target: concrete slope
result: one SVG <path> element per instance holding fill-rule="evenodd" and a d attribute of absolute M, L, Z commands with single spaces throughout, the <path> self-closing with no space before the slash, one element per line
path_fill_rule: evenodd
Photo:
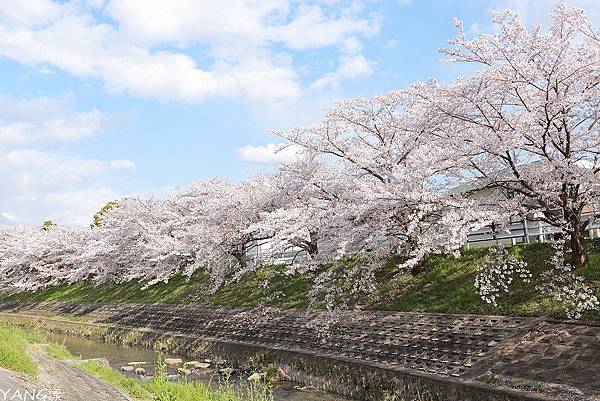
<path fill-rule="evenodd" d="M 332 319 L 325 311 L 281 310 L 266 308 L 217 308 L 200 305 L 166 305 L 57 302 L 50 304 L 0 304 L 0 315 L 42 323 L 51 330 L 82 334 L 143 347 L 155 347 L 159 344 L 167 351 L 196 359 L 202 357 L 222 357 L 240 366 L 259 361 L 287 367 L 289 376 L 295 381 L 329 391 L 362 399 L 379 399 L 370 395 L 378 389 L 418 387 L 441 393 L 437 400 L 527 400 L 550 398 L 562 401 L 596 399 L 600 391 L 600 325 L 583 321 L 574 322 L 537 318 L 362 311 L 337 311 Z M 46 318 L 50 315 L 79 318 L 75 321 Z"/>

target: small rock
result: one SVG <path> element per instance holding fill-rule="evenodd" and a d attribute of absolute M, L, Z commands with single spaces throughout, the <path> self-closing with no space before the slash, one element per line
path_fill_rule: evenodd
<path fill-rule="evenodd" d="M 204 359 L 204 362 L 207 363 L 211 364 L 214 362 L 210 359 Z"/>
<path fill-rule="evenodd" d="M 192 373 L 191 370 L 183 368 L 178 368 L 177 371 L 179 375 L 184 376 L 188 376 Z"/>
<path fill-rule="evenodd" d="M 227 376 L 231 376 L 235 371 L 235 369 L 231 368 L 223 368 L 219 370 L 220 373 Z"/>
<path fill-rule="evenodd" d="M 105 367 L 110 367 L 109 361 L 105 358 L 91 358 L 93 359 L 89 359 L 89 361 L 92 361 L 97 363 Z"/>
<path fill-rule="evenodd" d="M 277 381 L 290 381 L 290 377 L 280 368 L 278 368 L 274 378 Z"/>
<path fill-rule="evenodd" d="M 126 372 L 135 370 L 133 366 L 123 366 L 122 365 L 121 370 Z"/>
<path fill-rule="evenodd" d="M 105 367 L 109 368 L 111 367 L 107 359 L 105 358 L 98 358 L 84 359 L 80 359 L 66 358 L 65 361 L 72 364 L 76 365 L 80 365 L 84 364 L 88 362 L 95 362 Z"/>
<path fill-rule="evenodd" d="M 255 373 L 253 374 L 247 378 L 247 381 L 252 382 L 258 382 L 262 379 L 262 375 L 258 373 Z"/>
<path fill-rule="evenodd" d="M 189 367 L 194 367 L 201 362 L 195 361 L 189 361 L 184 363 L 184 367 L 191 366 Z"/>
<path fill-rule="evenodd" d="M 197 369 L 207 369 L 211 366 L 210 363 L 202 363 L 200 362 L 195 365 L 196 370 Z"/>
<path fill-rule="evenodd" d="M 128 365 L 131 366 L 139 366 L 147 364 L 145 363 L 147 362 L 143 362 L 139 361 L 141 362 L 129 362 Z"/>
<path fill-rule="evenodd" d="M 179 365 L 182 363 L 182 359 L 178 358 L 166 358 L 164 361 L 167 365 L 171 366 L 175 365 Z"/>
<path fill-rule="evenodd" d="M 134 372 L 139 375 L 143 375 L 142 376 L 146 374 L 146 372 L 145 368 L 139 367 L 137 368 L 135 368 Z"/>

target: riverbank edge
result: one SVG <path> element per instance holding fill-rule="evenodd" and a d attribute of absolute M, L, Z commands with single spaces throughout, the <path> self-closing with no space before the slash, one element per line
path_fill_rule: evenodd
<path fill-rule="evenodd" d="M 195 359 L 200 355 L 213 358 L 221 358 L 242 369 L 252 369 L 274 363 L 285 371 L 292 381 L 318 388 L 322 390 L 362 400 L 381 400 L 387 393 L 395 391 L 406 397 L 412 397 L 418 393 L 428 396 L 427 400 L 436 401 L 458 400 L 467 401 L 548 401 L 553 399 L 538 394 L 494 386 L 489 384 L 457 378 L 450 378 L 421 372 L 395 368 L 378 364 L 331 357 L 309 352 L 291 351 L 241 343 L 232 343 L 211 338 L 202 338 L 160 330 L 86 322 L 77 322 L 38 315 L 0 312 L 0 319 L 17 325 L 82 337 L 92 338 L 110 343 L 154 349 Z"/>
<path fill-rule="evenodd" d="M 13 350 L 5 348 L 0 351 L 3 362 L 0 371 L 0 399 L 7 400 L 47 400 L 82 401 L 81 395 L 87 392 L 86 399 L 97 401 L 134 401 L 124 391 L 99 377 L 55 356 L 49 349 L 56 344 L 46 342 L 39 330 L 32 331 L 3 320 L 2 325 L 2 340 L 10 340 Z M 26 356 L 30 369 L 24 369 L 22 364 L 7 362 L 20 362 L 11 357 L 11 351 L 19 353 L 22 358 Z"/>

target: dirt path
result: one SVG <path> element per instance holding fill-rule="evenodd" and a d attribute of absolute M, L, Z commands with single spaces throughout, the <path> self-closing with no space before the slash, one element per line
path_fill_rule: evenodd
<path fill-rule="evenodd" d="M 59 401 L 131 401 L 133 400 L 121 391 L 110 385 L 90 375 L 86 372 L 65 362 L 52 358 L 46 354 L 44 345 L 33 345 L 31 348 L 31 355 L 38 365 L 39 375 L 38 380 L 43 386 L 56 391 L 60 394 Z M 0 401 L 3 401 L 2 396 L 0 393 Z"/>
<path fill-rule="evenodd" d="M 0 368 L 0 401 L 19 400 L 26 400 L 30 399 L 50 401 L 57 401 L 56 394 L 50 389 L 45 387 L 43 384 L 36 381 L 21 373 L 15 372 L 2 368 Z"/>

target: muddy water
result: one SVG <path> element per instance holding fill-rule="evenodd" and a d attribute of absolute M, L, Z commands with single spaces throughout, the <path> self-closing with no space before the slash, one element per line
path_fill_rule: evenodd
<path fill-rule="evenodd" d="M 146 379 L 154 374 L 154 362 L 157 358 L 158 354 L 154 350 L 117 345 L 90 339 L 53 333 L 46 333 L 46 337 L 51 341 L 64 345 L 73 354 L 79 356 L 83 359 L 105 358 L 114 370 L 119 370 L 130 362 L 147 362 L 143 366 L 147 372 Z M 274 397 L 275 401 L 348 401 L 348 399 L 305 387 L 296 383 L 288 382 L 279 382 L 275 384 Z M 200 381 L 212 385 L 218 385 L 219 377 L 213 373 L 198 373 L 194 372 L 187 380 Z M 173 380 L 178 378 L 176 368 L 170 368 L 168 373 Z M 184 362 L 190 359 L 173 355 L 165 354 L 165 358 L 181 358 Z M 122 372 L 123 374 L 144 379 L 130 372 Z M 239 377 L 234 377 L 233 380 L 244 380 Z"/>

